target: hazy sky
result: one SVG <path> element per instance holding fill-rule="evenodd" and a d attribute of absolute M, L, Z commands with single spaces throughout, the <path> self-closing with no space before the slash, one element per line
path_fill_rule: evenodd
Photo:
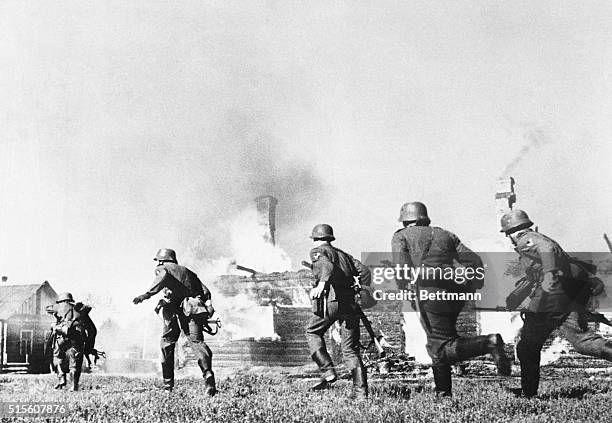
<path fill-rule="evenodd" d="M 59 289 L 102 292 L 124 290 L 130 297 L 150 284 L 153 254 L 161 246 L 175 247 L 184 256 L 197 241 L 208 258 L 225 252 L 224 225 L 255 196 L 269 192 L 279 197 L 279 242 L 297 263 L 308 255 L 310 228 L 321 220 L 335 225 L 339 245 L 353 252 L 388 250 L 401 203 L 418 199 L 428 203 L 433 223 L 453 230 L 466 242 L 502 243 L 494 208 L 495 180 L 510 166 L 521 206 L 528 210 L 542 231 L 558 239 L 568 250 L 605 249 L 601 234 L 612 231 L 612 77 L 612 5 L 608 2 L 516 1 L 440 2 L 422 1 L 333 2 L 79 1 L 0 2 L 0 272 L 17 281 L 49 280 Z"/>

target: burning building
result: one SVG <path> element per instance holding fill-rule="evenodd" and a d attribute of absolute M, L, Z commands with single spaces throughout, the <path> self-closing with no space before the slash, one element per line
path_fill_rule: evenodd
<path fill-rule="evenodd" d="M 276 243 L 276 227 L 275 220 L 277 200 L 269 195 L 256 198 L 255 206 L 240 217 L 240 237 L 231 239 L 236 251 L 236 256 L 227 274 L 218 277 L 210 287 L 219 304 L 219 313 L 223 321 L 223 328 L 216 337 L 207 340 L 213 349 L 217 366 L 234 367 L 244 365 L 298 366 L 311 363 L 305 333 L 305 326 L 311 314 L 309 292 L 314 281 L 311 270 L 290 271 L 292 262 Z M 366 311 L 367 316 L 373 324 L 375 331 L 382 331 L 387 341 L 400 351 L 414 357 L 418 362 L 429 363 L 430 359 L 425 349 L 426 339 L 417 314 L 404 304 L 398 303 Z M 459 334 L 471 335 L 500 332 L 510 346 L 515 342 L 522 322 L 517 312 L 498 311 L 503 305 L 504 293 L 497 292 L 498 301 L 485 306 L 472 302 L 467 304 L 458 321 L 457 327 Z M 495 199 L 496 214 L 500 216 L 513 207 L 516 199 L 514 178 L 507 178 L 499 181 Z M 338 338 L 333 328 L 329 331 L 331 350 Z M 559 347 L 559 342 L 554 341 L 550 352 L 569 351 Z M 362 330 L 363 345 L 368 345 L 367 334 Z M 501 263 L 500 266 L 504 272 L 509 263 Z M 188 361 L 190 355 L 187 350 L 186 354 Z M 510 282 L 507 289 L 513 289 Z M 512 256 L 504 255 L 505 260 Z"/>
<path fill-rule="evenodd" d="M 305 332 L 305 326 L 312 313 L 309 295 L 314 279 L 310 270 L 291 271 L 291 261 L 275 242 L 277 200 L 270 196 L 261 196 L 256 198 L 254 207 L 242 213 L 239 217 L 240 238 L 232 238 L 232 244 L 236 246 L 236 256 L 230 263 L 228 271 L 235 274 L 220 275 L 210 287 L 219 305 L 219 312 L 224 324 L 218 335 L 207 340 L 214 352 L 216 366 L 231 367 L 250 365 L 299 366 L 311 363 Z M 367 313 L 374 326 L 384 327 L 386 339 L 395 344 L 404 344 L 404 338 L 401 327 L 401 316 L 398 311 L 379 310 Z M 335 345 L 333 328 L 330 332 L 330 344 Z M 191 355 L 186 344 L 186 357 L 189 362 Z M 364 330 L 364 344 L 367 344 L 367 335 Z"/>

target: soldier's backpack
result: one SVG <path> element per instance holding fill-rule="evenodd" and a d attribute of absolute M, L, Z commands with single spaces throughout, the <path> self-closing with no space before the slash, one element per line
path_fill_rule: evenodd
<path fill-rule="evenodd" d="M 80 322 L 83 329 L 83 340 L 85 354 L 95 349 L 95 342 L 97 334 L 97 329 L 89 314 L 92 308 L 92 307 L 88 305 L 81 302 L 77 302 L 74 307 L 74 309 L 78 314 L 78 318 Z"/>

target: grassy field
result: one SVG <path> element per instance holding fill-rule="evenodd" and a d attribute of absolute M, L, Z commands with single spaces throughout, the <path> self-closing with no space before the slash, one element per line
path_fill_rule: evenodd
<path fill-rule="evenodd" d="M 83 375 L 82 390 L 74 393 L 52 390 L 53 376 L 0 375 L 0 401 L 67 401 L 71 413 L 56 421 L 77 422 L 81 421 L 102 422 L 338 422 L 564 422 L 612 421 L 612 378 L 608 376 L 590 376 L 583 374 L 574 374 L 548 378 L 542 382 L 540 397 L 532 400 L 515 397 L 505 388 L 518 385 L 518 379 L 454 378 L 454 398 L 436 401 L 433 395 L 430 379 L 401 381 L 397 379 L 371 380 L 371 398 L 367 402 L 355 403 L 350 398 L 351 391 L 349 381 L 340 381 L 331 389 L 318 394 L 305 391 L 312 380 L 285 376 L 276 377 L 243 371 L 232 377 L 220 378 L 218 395 L 213 398 L 205 397 L 201 379 L 190 377 L 178 380 L 174 393 L 168 393 L 159 389 L 160 383 L 157 378 Z"/>

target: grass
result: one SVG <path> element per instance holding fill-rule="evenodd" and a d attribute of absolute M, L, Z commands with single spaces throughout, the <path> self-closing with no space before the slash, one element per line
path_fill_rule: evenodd
<path fill-rule="evenodd" d="M 257 374 L 246 371 L 231 377 L 223 378 L 218 382 L 219 394 L 211 399 L 204 394 L 202 380 L 198 378 L 179 379 L 174 392 L 168 393 L 160 389 L 160 381 L 154 378 L 93 375 L 83 375 L 81 392 L 53 391 L 54 376 L 0 375 L 0 401 L 67 401 L 70 411 L 68 415 L 52 421 L 81 422 L 282 422 L 480 422 L 532 422 L 609 421 L 609 405 L 612 398 L 612 379 L 573 375 L 543 380 L 538 399 L 516 398 L 505 388 L 518 385 L 518 380 L 454 378 L 454 398 L 435 401 L 430 379 L 404 381 L 393 379 L 371 381 L 371 398 L 367 402 L 355 403 L 351 398 L 351 386 L 349 381 L 338 381 L 331 390 L 315 393 L 307 392 L 311 380 Z"/>

